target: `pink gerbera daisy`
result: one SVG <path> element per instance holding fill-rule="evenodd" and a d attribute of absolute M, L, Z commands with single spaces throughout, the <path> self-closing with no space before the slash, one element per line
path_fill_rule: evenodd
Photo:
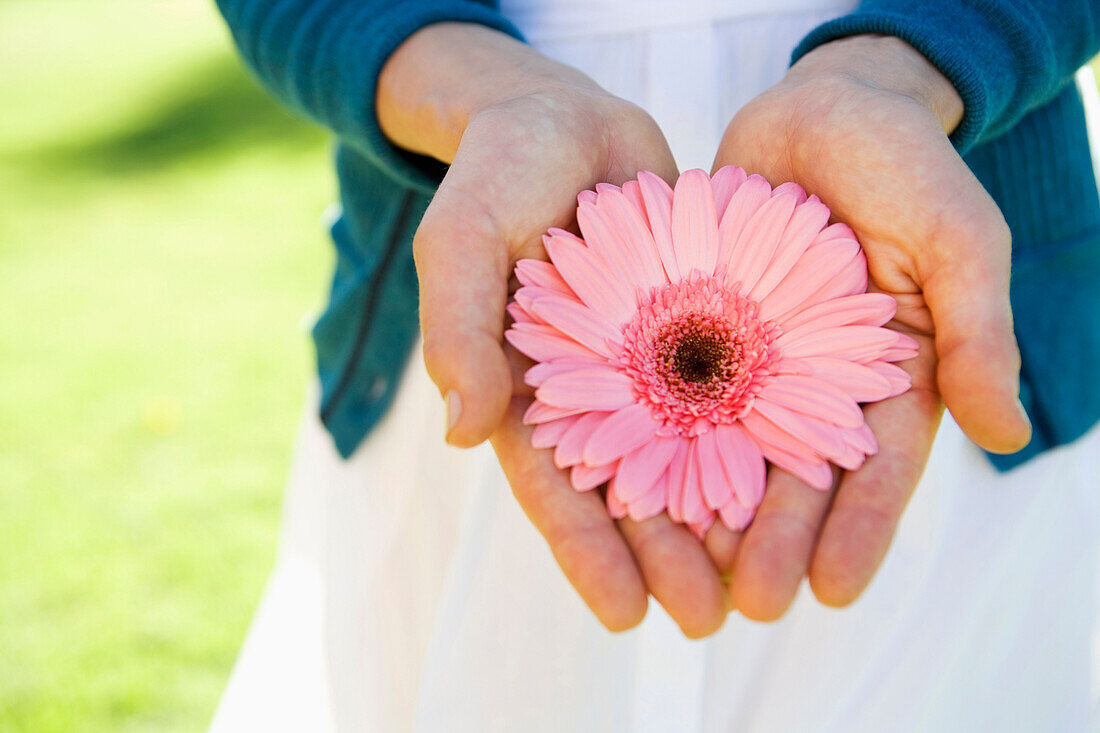
<path fill-rule="evenodd" d="M 832 464 L 853 471 L 878 447 L 858 405 L 903 393 L 911 384 L 905 371 L 890 363 L 916 355 L 916 341 L 882 326 L 893 317 L 897 306 L 892 296 L 867 292 L 867 262 L 850 227 L 829 223 L 829 207 L 791 182 L 773 189 L 764 178 L 730 166 L 709 177 L 701 169 L 683 172 L 672 191 L 660 177 L 644 172 L 621 187 L 603 184 L 578 196 L 577 219 L 583 239 L 556 228 L 543 237 L 551 263 L 528 259 L 517 262 L 516 273 L 521 285 L 508 309 L 515 322 L 505 336 L 518 350 L 538 362 L 525 374 L 537 397 L 526 414 L 536 448 L 553 448 L 556 465 L 571 470 L 571 483 L 580 492 L 608 483 L 607 504 L 613 517 L 649 518 L 663 511 L 701 536 L 718 516 L 730 529 L 741 530 L 750 522 L 765 493 L 765 459 L 823 491 L 833 484 Z"/>

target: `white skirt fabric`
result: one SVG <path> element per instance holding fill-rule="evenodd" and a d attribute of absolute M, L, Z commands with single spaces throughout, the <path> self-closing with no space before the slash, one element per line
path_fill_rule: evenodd
<path fill-rule="evenodd" d="M 308 402 L 290 481 L 278 562 L 212 725 L 212 731 L 632 732 L 825 731 L 1096 731 L 1100 723 L 1100 430 L 1007 474 L 998 474 L 948 419 L 939 433 L 932 458 L 877 578 L 856 605 L 841 611 L 822 608 L 805 588 L 788 614 L 776 624 L 755 624 L 733 614 L 719 633 L 704 641 L 687 641 L 655 603 L 640 628 L 613 636 L 597 623 L 558 570 L 547 547 L 516 504 L 488 445 L 462 453 L 443 444 L 444 408 L 419 359 L 413 359 L 392 410 L 349 462 L 340 459 L 316 416 L 316 396 Z M 586 71 L 606 88 L 649 109 L 666 134 L 681 166 L 708 168 L 726 122 L 739 107 L 782 76 L 790 50 L 811 27 L 846 11 L 849 4 L 793 0 L 670 3 L 658 0 L 511 0 L 502 9 L 540 50 Z"/>

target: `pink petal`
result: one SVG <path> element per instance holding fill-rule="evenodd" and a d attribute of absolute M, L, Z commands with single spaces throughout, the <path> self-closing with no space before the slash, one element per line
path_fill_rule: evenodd
<path fill-rule="evenodd" d="M 773 192 L 773 197 L 781 195 L 790 195 L 795 197 L 797 203 L 800 204 L 807 200 L 807 194 L 803 188 L 797 183 L 793 182 L 784 182 L 775 188 Z"/>
<path fill-rule="evenodd" d="M 548 262 L 529 258 L 517 261 L 515 268 L 515 273 L 522 286 L 541 287 L 567 295 L 576 297 L 574 292 L 564 280 L 555 266 Z"/>
<path fill-rule="evenodd" d="M 815 196 L 798 206 L 787 224 L 773 258 L 756 284 L 751 290 L 748 297 L 753 300 L 759 301 L 776 287 L 789 272 L 810 246 L 814 239 L 827 224 L 830 214 L 829 208 L 820 202 Z"/>
<path fill-rule="evenodd" d="M 603 213 L 610 225 L 619 232 L 628 249 L 627 255 L 635 261 L 643 275 L 642 279 L 634 283 L 645 290 L 667 284 L 668 280 L 654 241 L 652 233 L 643 218 L 643 214 L 630 203 L 622 191 L 616 189 L 602 192 L 599 197 L 597 208 Z"/>
<path fill-rule="evenodd" d="M 857 403 L 843 390 L 819 379 L 792 375 L 775 377 L 764 386 L 758 397 L 805 415 L 810 415 L 828 423 L 847 428 L 855 428 L 864 423 L 863 413 Z"/>
<path fill-rule="evenodd" d="M 673 193 L 665 181 L 654 174 L 642 170 L 638 175 L 638 181 L 643 199 L 648 222 L 654 238 L 655 244 L 667 276 L 672 283 L 680 281 L 681 277 L 672 240 L 671 217 Z"/>
<path fill-rule="evenodd" d="M 862 293 L 854 295 L 842 297 L 816 304 L 779 321 L 785 332 L 790 332 L 799 328 L 810 327 L 821 328 L 845 325 L 864 325 L 881 326 L 888 322 L 896 313 L 897 303 L 893 296 L 883 293 Z"/>
<path fill-rule="evenodd" d="M 618 186 L 605 182 L 600 182 L 595 185 L 595 190 L 597 194 L 597 199 L 604 194 L 615 192 L 621 193 L 622 189 Z"/>
<path fill-rule="evenodd" d="M 578 206 L 585 203 L 595 204 L 597 197 L 597 193 L 592 190 L 582 190 L 577 197 Z"/>
<path fill-rule="evenodd" d="M 817 292 L 829 281 L 855 260 L 860 252 L 859 244 L 845 238 L 811 246 L 787 275 L 774 290 L 760 301 L 760 317 L 766 320 L 776 320 L 785 314 L 803 306 L 808 295 Z"/>
<path fill-rule="evenodd" d="M 683 489 L 680 512 L 685 523 L 701 522 L 712 512 L 707 505 L 703 495 L 702 483 L 697 456 L 697 440 L 689 441 L 688 456 L 684 470 Z"/>
<path fill-rule="evenodd" d="M 768 455 L 763 449 L 765 443 L 793 455 L 804 455 L 810 458 L 818 458 L 817 454 L 802 441 L 796 438 L 766 419 L 760 414 L 753 411 L 743 417 L 740 422 L 744 430 L 761 448 L 763 454 Z"/>
<path fill-rule="evenodd" d="M 528 303 L 522 303 L 523 307 L 538 318 L 602 356 L 610 357 L 614 353 L 609 345 L 621 343 L 621 330 L 611 323 L 601 313 L 562 295 L 550 294 L 533 299 Z"/>
<path fill-rule="evenodd" d="M 519 351 L 535 361 L 548 361 L 558 359 L 569 359 L 607 363 L 605 359 L 576 341 L 561 334 L 554 328 L 540 324 L 516 322 L 504 334 L 506 339 Z"/>
<path fill-rule="evenodd" d="M 832 278 L 825 283 L 821 288 L 805 299 L 802 307 L 808 307 L 827 300 L 866 292 L 868 283 L 867 264 L 866 258 L 862 250 L 857 253 L 855 257 Z M 835 240 L 839 242 L 844 240 Z"/>
<path fill-rule="evenodd" d="M 583 302 L 592 308 L 606 315 L 613 323 L 624 324 L 632 318 L 636 308 L 632 290 L 610 277 L 607 266 L 581 242 L 574 237 L 556 234 L 544 236 L 543 240 L 545 248 L 564 279 Z"/>
<path fill-rule="evenodd" d="M 827 382 L 844 391 L 854 400 L 861 403 L 879 401 L 891 396 L 891 383 L 869 366 L 845 360 L 826 357 L 813 357 L 802 360 L 802 363 L 809 365 L 815 378 Z"/>
<path fill-rule="evenodd" d="M 710 509 L 718 509 L 734 499 L 734 494 L 719 455 L 719 449 L 716 436 L 716 430 L 713 429 L 695 438 L 695 454 L 703 496 L 706 504 Z"/>
<path fill-rule="evenodd" d="M 606 498 L 609 515 L 614 519 L 621 519 L 627 516 L 628 512 L 628 508 L 626 504 L 620 500 L 614 491 L 609 488 Z"/>
<path fill-rule="evenodd" d="M 547 379 L 536 391 L 536 398 L 543 403 L 565 409 L 578 408 L 603 411 L 615 411 L 634 403 L 634 382 L 630 377 L 610 367 L 589 367 L 583 369 L 557 374 Z"/>
<path fill-rule="evenodd" d="M 832 470 L 827 462 L 816 458 L 805 458 L 789 453 L 766 442 L 762 442 L 761 447 L 767 460 L 779 468 L 797 477 L 812 488 L 822 491 L 828 491 L 833 486 L 833 475 Z"/>
<path fill-rule="evenodd" d="M 698 521 L 688 522 L 687 526 L 694 536 L 701 541 L 705 541 L 706 534 L 713 525 L 715 521 L 715 512 L 709 512 L 706 517 Z"/>
<path fill-rule="evenodd" d="M 785 356 L 777 363 L 777 374 L 784 375 L 809 376 L 813 376 L 813 371 L 807 359 L 800 359 L 789 356 Z"/>
<path fill-rule="evenodd" d="M 666 475 L 662 474 L 654 485 L 642 496 L 628 503 L 628 514 L 635 521 L 644 521 L 658 515 L 666 509 L 668 488 Z"/>
<path fill-rule="evenodd" d="M 585 409 L 566 409 L 550 406 L 536 400 L 526 409 L 523 419 L 523 423 L 529 425 L 543 423 L 585 413 Z"/>
<path fill-rule="evenodd" d="M 506 311 L 513 315 L 515 321 L 521 323 L 533 323 L 545 325 L 551 325 L 535 313 L 532 307 L 533 301 L 538 298 L 550 296 L 566 298 L 567 297 L 553 291 L 535 286 L 525 286 L 517 290 L 513 297 L 513 301 L 506 306 Z M 523 316 L 515 319 L 516 313 Z M 556 332 L 561 330 L 555 328 Z"/>
<path fill-rule="evenodd" d="M 596 366 L 606 366 L 606 361 L 577 360 L 573 359 L 560 359 L 555 361 L 540 362 L 528 369 L 524 376 L 524 382 L 531 387 L 539 387 L 550 377 Z"/>
<path fill-rule="evenodd" d="M 563 469 L 581 462 L 585 445 L 597 428 L 609 418 L 609 412 L 589 412 L 580 416 L 564 433 L 557 445 L 554 454 L 554 461 L 556 466 Z"/>
<path fill-rule="evenodd" d="M 668 490 L 667 511 L 669 516 L 673 521 L 682 523 L 684 519 L 682 513 L 683 498 L 685 493 L 684 480 L 685 471 L 688 464 L 690 442 L 685 440 L 680 442 L 666 472 Z"/>
<path fill-rule="evenodd" d="M 914 358 L 919 355 L 919 345 L 916 340 L 904 333 L 896 332 L 897 341 L 894 345 L 885 351 L 881 357 L 881 361 L 892 362 L 896 362 Z M 868 359 L 864 359 L 860 361 L 871 361 Z"/>
<path fill-rule="evenodd" d="M 901 394 L 908 390 L 911 386 L 911 378 L 907 372 L 901 368 L 891 364 L 875 361 L 865 365 L 874 371 L 888 381 L 890 385 L 890 397 Z"/>
<path fill-rule="evenodd" d="M 831 457 L 832 462 L 838 467 L 847 471 L 854 471 L 859 469 L 864 463 L 866 459 L 865 453 L 846 443 L 842 452 Z"/>
<path fill-rule="evenodd" d="M 873 455 L 877 453 L 879 449 L 878 443 L 871 429 L 868 425 L 864 424 L 858 428 L 850 430 L 844 432 L 843 437 L 845 443 L 860 451 L 866 455 Z"/>
<path fill-rule="evenodd" d="M 797 338 L 788 339 L 788 334 L 781 335 L 773 344 L 782 354 L 800 358 L 823 356 L 856 361 L 879 358 L 885 350 L 896 344 L 896 332 L 879 327 L 857 325 L 822 329 L 799 334 Z"/>
<path fill-rule="evenodd" d="M 751 522 L 754 517 L 756 512 L 755 508 L 751 509 L 746 508 L 737 501 L 731 501 L 718 510 L 718 515 L 725 526 L 731 530 L 737 532 L 744 530 Z"/>
<path fill-rule="evenodd" d="M 897 332 L 898 339 L 897 344 L 898 347 L 914 350 L 919 350 L 919 343 L 916 339 L 909 335 L 901 332 Z"/>
<path fill-rule="evenodd" d="M 674 192 L 671 215 L 672 237 L 680 273 L 686 277 L 696 270 L 707 276 L 713 275 L 717 256 L 717 218 L 710 179 L 705 172 L 698 168 L 684 172 L 678 179 Z"/>
<path fill-rule="evenodd" d="M 767 180 L 755 174 L 748 177 L 744 183 L 736 189 L 722 215 L 718 233 L 719 246 L 717 258 L 717 267 L 729 269 L 732 264 L 731 260 L 736 245 L 750 219 L 771 196 L 772 190 Z"/>
<path fill-rule="evenodd" d="M 766 474 L 764 458 L 758 445 L 749 436 L 740 424 L 719 425 L 716 430 L 719 455 L 732 486 L 735 497 L 742 507 L 755 510 L 762 500 L 765 492 Z"/>
<path fill-rule="evenodd" d="M 532 436 L 532 446 L 538 449 L 544 449 L 556 446 L 564 434 L 579 418 L 574 416 L 538 424 L 534 429 Z"/>
<path fill-rule="evenodd" d="M 747 174 L 742 168 L 731 165 L 727 165 L 718 170 L 711 179 L 715 208 L 719 224 L 727 209 L 734 193 L 747 179 Z"/>
<path fill-rule="evenodd" d="M 584 448 L 584 461 L 587 465 L 594 466 L 614 461 L 644 444 L 655 436 L 657 425 L 653 420 L 648 407 L 641 404 L 634 403 L 615 412 L 604 422 L 587 443 Z"/>
<path fill-rule="evenodd" d="M 826 227 L 818 236 L 815 241 L 815 245 L 828 241 L 841 239 L 845 239 L 857 242 L 858 240 L 853 230 L 848 225 L 841 222 L 837 222 Z"/>
<path fill-rule="evenodd" d="M 646 215 L 646 210 L 640 186 L 637 180 L 632 180 L 624 183 L 622 189 L 623 194 L 636 210 L 648 229 L 649 225 Z"/>
<path fill-rule="evenodd" d="M 780 243 L 782 234 L 791 218 L 797 202 L 794 195 L 786 194 L 773 197 L 763 204 L 750 219 L 734 247 L 726 280 L 729 283 L 739 282 L 743 292 L 748 292 L 754 287 L 771 261 Z"/>
<path fill-rule="evenodd" d="M 632 292 L 640 284 L 646 282 L 646 276 L 630 244 L 607 217 L 603 208 L 593 204 L 582 204 L 576 211 L 576 223 L 580 228 L 588 248 L 597 254 L 617 276 L 625 278 L 624 282 L 630 286 Z M 636 298 L 631 298 L 631 303 L 635 302 Z"/>
<path fill-rule="evenodd" d="M 615 474 L 617 463 L 612 463 L 593 468 L 580 463 L 571 468 L 571 483 L 577 491 L 588 491 L 610 480 Z"/>
<path fill-rule="evenodd" d="M 915 358 L 919 355 L 919 351 L 914 349 L 908 349 L 897 347 L 889 349 L 880 356 L 883 361 L 894 362 L 900 362 Z"/>
<path fill-rule="evenodd" d="M 518 302 L 513 301 L 506 304 L 506 311 L 513 321 L 521 323 L 543 323 L 542 321 L 525 310 Z"/>
<path fill-rule="evenodd" d="M 590 250 L 597 254 L 601 260 L 607 263 L 610 271 L 608 274 L 620 278 L 633 289 L 644 280 L 644 274 L 636 259 L 632 255 L 630 246 L 595 203 L 582 203 L 577 209 L 577 220 L 584 239 Z M 632 303 L 637 299 L 631 298 Z"/>
<path fill-rule="evenodd" d="M 677 437 L 664 437 L 656 436 L 639 448 L 624 456 L 620 462 L 616 480 L 620 497 L 629 504 L 648 492 L 660 479 L 671 461 L 677 446 L 684 439 Z"/>
<path fill-rule="evenodd" d="M 843 451 L 844 445 L 836 427 L 812 417 L 800 414 L 764 399 L 758 397 L 754 403 L 752 413 L 743 419 L 747 428 L 755 434 L 762 434 L 760 418 L 766 419 L 786 434 L 792 437 L 795 441 L 771 441 L 775 445 L 796 455 L 808 452 L 804 450 L 792 450 L 794 445 L 800 444 L 825 457 L 830 457 Z"/>
<path fill-rule="evenodd" d="M 536 285 L 527 285 L 518 289 L 513 296 L 514 301 L 530 313 L 532 312 L 530 307 L 533 301 L 542 298 L 555 298 L 583 306 L 583 303 L 573 294 L 569 294 Z"/>

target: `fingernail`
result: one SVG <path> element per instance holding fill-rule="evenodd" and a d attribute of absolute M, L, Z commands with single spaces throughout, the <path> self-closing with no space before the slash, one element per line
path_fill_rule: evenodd
<path fill-rule="evenodd" d="M 461 399 L 459 393 L 454 390 L 449 390 L 445 396 L 447 419 L 446 435 L 449 435 L 458 421 L 461 415 Z"/>
<path fill-rule="evenodd" d="M 1021 417 L 1028 427 L 1030 432 L 1033 426 L 1029 416 L 1026 410 L 1021 401 L 1017 398 L 1017 408 Z"/>
<path fill-rule="evenodd" d="M 1016 406 L 1019 414 L 1030 426 L 1030 419 L 1026 410 L 1019 398 L 1016 398 Z"/>

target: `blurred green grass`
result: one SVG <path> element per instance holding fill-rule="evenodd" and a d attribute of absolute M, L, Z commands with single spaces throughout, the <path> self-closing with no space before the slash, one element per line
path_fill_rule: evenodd
<path fill-rule="evenodd" d="M 0 300 L 0 731 L 160 731 L 205 729 L 227 677 L 274 556 L 282 491 L 312 357 L 302 319 L 322 302 L 330 256 L 319 218 L 335 195 L 325 135 L 279 110 L 240 68 L 212 3 L 202 0 L 2 0 L 0 9 Z"/>

